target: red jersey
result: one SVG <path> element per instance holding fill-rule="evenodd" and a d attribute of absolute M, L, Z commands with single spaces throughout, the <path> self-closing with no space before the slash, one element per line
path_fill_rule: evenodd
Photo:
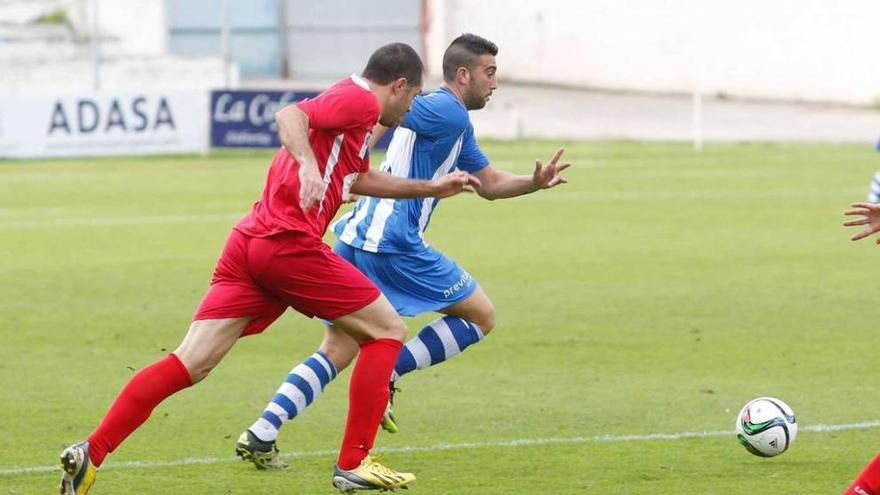
<path fill-rule="evenodd" d="M 353 75 L 332 86 L 317 97 L 298 102 L 296 106 L 309 117 L 309 142 L 314 153 L 320 173 L 327 187 L 322 201 L 307 212 L 300 208 L 300 195 L 299 164 L 284 147 L 280 148 L 273 159 L 261 199 L 254 204 L 250 213 L 240 220 L 234 228 L 250 237 L 264 237 L 287 231 L 297 231 L 311 233 L 320 239 L 341 205 L 343 195 L 360 174 L 369 170 L 369 142 L 373 126 L 377 123 L 380 113 L 380 104 L 363 78 Z"/>

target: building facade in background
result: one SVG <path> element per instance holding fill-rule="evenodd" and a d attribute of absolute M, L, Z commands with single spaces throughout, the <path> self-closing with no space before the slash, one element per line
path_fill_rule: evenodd
<path fill-rule="evenodd" d="M 332 80 L 361 69 L 374 49 L 390 42 L 404 42 L 422 51 L 422 0 L 362 0 L 358 1 L 264 0 L 166 0 L 170 53 L 186 56 L 221 56 L 224 15 L 230 32 L 228 46 L 232 58 L 239 66 L 243 79 L 293 78 L 303 80 Z"/>

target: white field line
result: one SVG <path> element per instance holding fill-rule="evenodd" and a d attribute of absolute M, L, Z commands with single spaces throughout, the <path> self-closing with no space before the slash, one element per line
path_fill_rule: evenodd
<path fill-rule="evenodd" d="M 660 441 L 671 441 L 695 438 L 733 436 L 735 432 L 728 430 L 720 431 L 700 431 L 669 433 L 655 433 L 636 435 L 602 435 L 587 437 L 574 437 L 515 439 L 490 442 L 471 442 L 422 446 L 411 446 L 376 449 L 388 453 L 411 453 L 488 448 L 557 445 L 599 443 L 614 443 Z M 184 466 L 191 465 L 208 465 L 235 462 L 238 457 L 208 457 L 206 458 L 190 458 L 162 461 L 133 461 L 116 463 L 108 462 L 101 470 L 113 470 Z M 880 419 L 856 423 L 840 424 L 817 424 L 800 428 L 798 432 L 810 432 L 819 433 L 880 428 Z M 0 467 L 0 476 L 8 476 L 24 474 L 54 472 L 60 470 L 56 464 L 51 466 L 9 467 Z M 337 450 L 317 450 L 311 451 L 283 453 L 280 457 L 287 458 L 320 457 L 337 455 Z"/>

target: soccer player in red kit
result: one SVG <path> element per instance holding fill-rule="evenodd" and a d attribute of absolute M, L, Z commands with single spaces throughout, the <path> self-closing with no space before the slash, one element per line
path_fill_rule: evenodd
<path fill-rule="evenodd" d="M 480 183 L 464 171 L 431 181 L 413 181 L 368 168 L 370 131 L 376 123 L 393 126 L 401 121 L 421 87 L 423 64 L 410 46 L 397 42 L 374 51 L 361 76 L 354 75 L 337 83 L 317 97 L 281 109 L 276 116 L 282 145 L 272 161 L 262 197 L 231 232 L 214 272 L 210 286 L 181 345 L 167 357 L 141 370 L 128 382 L 100 424 L 85 441 L 70 446 L 60 455 L 63 471 L 60 490 L 62 495 L 86 495 L 104 458 L 148 418 L 154 408 L 167 397 L 202 380 L 220 362 L 239 337 L 260 333 L 290 306 L 309 317 L 316 316 L 331 322 L 357 340 L 361 352 L 351 377 L 349 410 L 343 441 L 333 475 L 333 485 L 345 492 L 361 489 L 393 489 L 410 483 L 416 477 L 379 465 L 369 454 L 389 396 L 388 380 L 408 329 L 385 297 L 360 271 L 337 255 L 321 239 L 347 192 L 388 198 L 447 197 L 465 190 L 467 185 Z M 331 370 L 316 368 L 315 373 L 319 379 Z"/>
<path fill-rule="evenodd" d="M 861 218 L 844 222 L 843 226 L 864 226 L 863 230 L 853 235 L 851 239 L 854 241 L 862 239 L 880 231 L 880 204 L 870 203 L 853 203 L 850 208 L 843 213 L 848 216 L 860 216 Z M 843 495 L 880 495 L 880 454 L 878 454 L 862 471 L 849 488 L 845 491 Z M 880 245 L 880 237 L 875 242 Z"/>

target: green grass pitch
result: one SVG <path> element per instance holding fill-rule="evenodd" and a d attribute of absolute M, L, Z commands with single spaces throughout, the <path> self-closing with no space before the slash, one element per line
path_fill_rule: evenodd
<path fill-rule="evenodd" d="M 515 200 L 488 202 L 472 195 L 445 200 L 433 220 L 427 239 L 463 264 L 487 290 L 497 307 L 497 328 L 487 340 L 450 362 L 403 378 L 396 411 L 402 432 L 377 436 L 389 466 L 417 473 L 414 494 L 838 494 L 880 447 L 880 427 L 863 427 L 831 432 L 815 431 L 816 425 L 849 425 L 880 419 L 877 319 L 880 248 L 869 241 L 850 243 L 841 212 L 850 201 L 861 200 L 880 158 L 869 146 L 770 145 L 711 145 L 699 156 L 683 144 L 567 143 L 569 185 Z M 203 293 L 229 227 L 259 197 L 271 153 L 249 151 L 193 156 L 18 162 L 0 162 L 0 430 L 0 494 L 54 493 L 57 477 L 52 467 L 61 448 L 90 432 L 130 375 L 177 346 Z M 344 373 L 312 408 L 284 429 L 278 443 L 295 465 L 289 472 L 259 472 L 233 458 L 233 441 L 256 417 L 290 368 L 317 348 L 322 334 L 320 324 L 289 312 L 263 335 L 242 340 L 207 381 L 170 399 L 106 462 L 93 494 L 172 493 L 176 494 L 331 493 L 330 474 L 344 423 L 349 373 Z M 776 395 L 793 406 L 803 430 L 791 451 L 775 459 L 752 458 L 731 435 L 679 437 L 679 433 L 732 431 L 735 413 L 749 398 Z M 557 143 L 524 141 L 483 145 L 496 167 L 529 174 L 536 158 L 548 159 Z M 414 334 L 428 318 L 409 321 Z M 653 433 L 674 434 L 664 438 L 644 438 Z"/>

